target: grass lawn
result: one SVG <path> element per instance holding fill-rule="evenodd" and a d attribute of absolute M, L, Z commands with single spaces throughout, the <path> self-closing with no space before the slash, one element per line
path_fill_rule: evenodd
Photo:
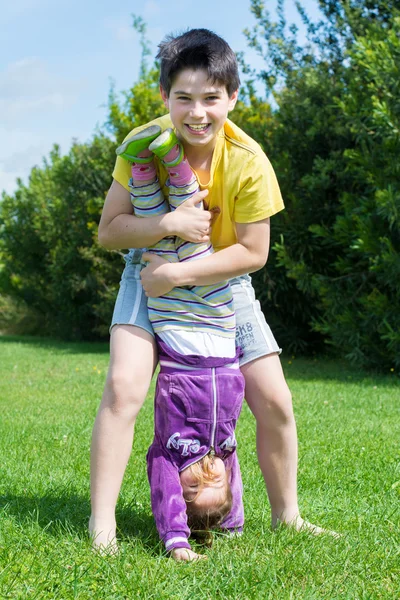
<path fill-rule="evenodd" d="M 195 564 L 178 564 L 166 558 L 156 533 L 151 513 L 144 458 L 152 436 L 152 389 L 138 420 L 133 454 L 129 463 L 117 509 L 121 553 L 116 557 L 102 557 L 91 552 L 86 530 L 89 513 L 89 449 L 92 425 L 102 392 L 108 361 L 107 345 L 69 344 L 31 338 L 0 337 L 0 599 L 90 599 L 119 600 L 131 598 L 184 600 L 217 599 L 400 599 L 400 533 L 399 529 L 400 471 L 400 383 L 397 375 L 377 376 L 357 371 L 344 363 L 283 357 L 283 364 L 293 395 L 299 434 L 299 495 L 303 516 L 315 523 L 344 533 L 339 541 L 327 536 L 315 537 L 283 528 L 271 533 L 269 506 L 256 458 L 254 420 L 246 405 L 242 413 L 237 433 L 245 494 L 246 523 L 244 535 L 231 542 L 219 536 L 207 552 L 209 560 Z"/>

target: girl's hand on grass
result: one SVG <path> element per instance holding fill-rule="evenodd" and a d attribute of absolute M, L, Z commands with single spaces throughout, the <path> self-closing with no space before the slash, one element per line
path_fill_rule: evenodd
<path fill-rule="evenodd" d="M 186 548 L 176 548 L 171 551 L 171 556 L 175 561 L 179 561 L 194 562 L 200 560 L 207 559 L 207 556 L 205 555 L 198 554 L 191 550 Z"/>

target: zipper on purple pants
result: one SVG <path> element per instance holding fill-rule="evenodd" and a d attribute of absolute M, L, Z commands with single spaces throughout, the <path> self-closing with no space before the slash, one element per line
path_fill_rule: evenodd
<path fill-rule="evenodd" d="M 215 455 L 215 447 L 214 449 L 215 441 L 215 436 L 217 420 L 217 396 L 216 383 L 215 368 L 212 368 L 212 379 L 213 401 L 213 422 L 212 426 L 210 450 L 211 455 Z"/>

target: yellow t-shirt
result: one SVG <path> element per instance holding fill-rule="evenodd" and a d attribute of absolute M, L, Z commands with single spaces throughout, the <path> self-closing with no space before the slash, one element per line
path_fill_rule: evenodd
<path fill-rule="evenodd" d="M 284 205 L 277 180 L 271 164 L 259 145 L 259 144 L 228 119 L 218 134 L 211 165 L 210 178 L 207 185 L 200 185 L 201 189 L 208 189 L 209 193 L 206 200 L 210 209 L 218 206 L 221 212 L 215 220 L 212 229 L 211 240 L 215 251 L 237 243 L 235 223 L 251 223 L 270 217 L 283 209 Z M 113 173 L 113 178 L 129 191 L 128 182 L 131 176 L 130 165 L 125 159 L 118 156 Z M 165 115 L 143 126 L 134 129 L 127 137 L 131 136 L 149 125 L 158 124 L 162 130 L 173 126 L 169 115 Z M 156 158 L 156 166 L 160 182 L 164 195 L 168 198 L 168 189 L 165 184 L 168 176 L 166 169 Z"/>

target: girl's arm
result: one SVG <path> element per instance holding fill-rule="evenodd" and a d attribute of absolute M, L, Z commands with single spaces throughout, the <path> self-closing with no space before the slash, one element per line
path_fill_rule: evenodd
<path fill-rule="evenodd" d="M 239 463 L 236 450 L 225 460 L 225 467 L 230 473 L 230 484 L 232 495 L 232 506 L 230 512 L 221 524 L 221 528 L 228 530 L 232 533 L 238 533 L 242 532 L 244 523 L 243 492 L 242 480 Z"/>
<path fill-rule="evenodd" d="M 198 210 L 195 205 L 205 198 L 207 192 L 200 192 L 184 203 L 175 211 L 160 216 L 150 217 L 145 219 L 134 216 L 129 192 L 114 179 L 105 201 L 99 225 L 98 235 L 100 244 L 109 250 L 125 248 L 143 248 L 153 245 L 166 236 L 176 235 L 186 240 L 197 243 L 209 241 L 210 225 L 212 216 L 210 212 Z"/>
<path fill-rule="evenodd" d="M 187 523 L 186 505 L 180 481 L 178 469 L 165 454 L 160 446 L 154 441 L 147 454 L 147 469 L 151 492 L 151 498 L 152 510 L 159 535 L 165 545 L 167 551 L 171 551 L 176 548 L 192 549 L 188 541 L 190 533 Z"/>
<path fill-rule="evenodd" d="M 142 284 L 147 296 L 155 297 L 165 294 L 175 287 L 180 287 L 188 285 L 211 285 L 237 276 L 256 271 L 264 266 L 268 257 L 270 237 L 270 218 L 247 224 L 236 223 L 237 243 L 200 260 L 177 263 L 168 263 L 160 257 L 148 254 L 142 257 L 150 263 L 141 272 Z"/>

